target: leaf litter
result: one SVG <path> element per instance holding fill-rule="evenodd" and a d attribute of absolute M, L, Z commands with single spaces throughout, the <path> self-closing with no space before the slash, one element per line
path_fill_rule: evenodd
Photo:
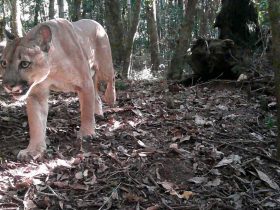
<path fill-rule="evenodd" d="M 0 92 L 0 138 L 1 142 L 0 155 L 0 209 L 145 209 L 149 210 L 168 209 L 274 209 L 280 208 L 280 162 L 273 158 L 276 150 L 276 125 L 271 124 L 276 113 L 274 97 L 260 93 L 249 96 L 245 89 L 225 82 L 215 82 L 189 87 L 164 81 L 121 81 L 126 84 L 127 90 L 118 90 L 118 104 L 115 108 L 104 107 L 104 117 L 96 117 L 97 138 L 82 142 L 82 152 L 80 148 L 81 142 L 77 137 L 79 130 L 79 106 L 77 98 L 74 94 L 52 94 L 49 102 L 50 106 L 47 131 L 48 150 L 45 159 L 41 162 L 20 163 L 16 159 L 17 152 L 28 145 L 28 128 L 26 112 L 22 103 L 12 103 L 3 91 Z M 266 110 L 262 108 L 263 97 L 267 102 Z"/>

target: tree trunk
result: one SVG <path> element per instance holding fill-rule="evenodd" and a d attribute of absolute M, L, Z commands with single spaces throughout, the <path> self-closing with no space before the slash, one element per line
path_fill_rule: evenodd
<path fill-rule="evenodd" d="M 201 13 L 201 17 L 200 26 L 199 34 L 201 37 L 205 37 L 206 36 L 207 38 L 208 32 L 208 21 L 209 5 L 209 1 L 207 0 L 202 0 L 202 4 L 201 8 L 202 6 L 200 13 Z"/>
<path fill-rule="evenodd" d="M 89 1 L 83 0 L 82 3 L 82 13 L 81 17 L 84 19 L 89 18 L 87 19 L 92 19 L 91 14 L 91 12 L 95 10 L 94 0 Z"/>
<path fill-rule="evenodd" d="M 278 128 L 277 147 L 277 157 L 280 161 L 280 58 L 280 30 L 279 32 L 280 24 L 280 1 L 278 0 L 269 0 L 269 13 L 271 24 L 272 36 L 272 40 L 273 46 L 272 44 L 273 52 L 273 64 L 275 68 L 275 87 L 277 103 L 277 118 L 278 122 L 277 124 Z"/>
<path fill-rule="evenodd" d="M 49 0 L 49 19 L 54 19 L 55 12 L 54 5 L 54 0 Z"/>
<path fill-rule="evenodd" d="M 38 18 L 39 16 L 40 8 L 41 0 L 36 0 L 35 3 L 35 9 L 34 22 L 34 26 L 36 26 L 39 22 Z"/>
<path fill-rule="evenodd" d="M 4 4 L 4 0 L 1 0 L 0 7 L 1 5 L 2 11 L 0 11 L 3 15 L 4 16 L 0 17 L 0 42 L 3 41 L 4 37 L 5 21 L 5 11 Z"/>
<path fill-rule="evenodd" d="M 179 38 L 176 45 L 175 51 L 168 68 L 167 79 L 181 79 L 185 65 L 186 61 L 185 60 L 185 56 L 190 45 L 190 44 L 194 22 L 196 10 L 195 8 L 198 0 L 185 0 L 185 13 L 183 21 L 181 28 L 179 32 Z"/>
<path fill-rule="evenodd" d="M 255 4 L 253 0 L 223 0 L 221 9 L 218 14 L 215 21 L 214 27 L 217 27 L 219 30 L 219 39 L 231 39 L 238 45 L 251 48 L 253 47 L 258 39 L 259 32 L 258 17 L 257 8 L 256 10 Z"/>
<path fill-rule="evenodd" d="M 121 11 L 120 4 L 119 0 L 105 0 L 105 20 L 107 31 L 109 37 L 112 50 L 112 56 L 115 64 L 120 66 L 123 60 L 124 45 L 123 34 L 123 27 L 121 17 Z"/>
<path fill-rule="evenodd" d="M 19 1 L 17 0 L 10 0 L 11 6 L 11 32 L 15 35 L 19 37 L 22 37 L 22 27 L 20 17 L 20 10 Z"/>
<path fill-rule="evenodd" d="M 59 12 L 59 18 L 64 18 L 64 0 L 57 0 Z"/>
<path fill-rule="evenodd" d="M 130 75 L 131 67 L 132 50 L 135 36 L 136 30 L 137 32 L 139 22 L 141 6 L 141 0 L 136 0 L 133 13 L 132 16 L 131 25 L 130 23 L 129 29 L 125 42 L 125 46 L 123 64 L 123 68 L 122 75 L 125 79 L 126 78 Z"/>
<path fill-rule="evenodd" d="M 159 42 L 157 29 L 155 7 L 155 0 L 148 0 L 150 1 L 145 1 L 145 6 L 147 22 L 147 27 L 150 41 L 149 45 L 150 45 L 151 58 L 152 68 L 150 68 L 154 71 L 157 71 L 160 63 L 159 58 Z"/>
<path fill-rule="evenodd" d="M 81 19 L 81 0 L 74 0 L 73 14 L 72 21 L 76 21 L 80 19 Z"/>

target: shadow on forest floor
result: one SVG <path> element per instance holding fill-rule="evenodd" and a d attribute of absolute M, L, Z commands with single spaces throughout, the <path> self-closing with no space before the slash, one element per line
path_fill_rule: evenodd
<path fill-rule="evenodd" d="M 78 98 L 73 94 L 51 94 L 47 133 L 49 144 L 47 158 L 43 162 L 21 163 L 16 160 L 16 153 L 21 149 L 25 148 L 28 142 L 28 129 L 27 118 L 23 104 L 11 103 L 5 93 L 0 90 L 0 156 L 1 160 L 0 171 L 0 209 L 7 209 L 81 209 L 146 209 L 150 210 L 167 209 L 271 209 L 280 205 L 279 187 L 280 183 L 280 163 L 271 158 L 275 150 L 276 131 L 275 122 L 275 98 L 261 94 L 251 95 L 241 88 L 222 82 L 212 82 L 187 88 L 177 84 L 169 84 L 164 81 L 145 82 L 141 81 L 124 82 L 126 89 L 118 91 L 118 105 L 114 108 L 105 108 L 104 118 L 97 117 L 97 139 L 84 145 L 84 152 L 80 152 L 77 146 L 77 132 L 80 124 Z"/>

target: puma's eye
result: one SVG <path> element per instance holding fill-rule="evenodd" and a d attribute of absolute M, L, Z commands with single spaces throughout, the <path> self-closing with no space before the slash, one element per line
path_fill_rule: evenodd
<path fill-rule="evenodd" d="M 2 68 L 6 68 L 7 64 L 8 63 L 4 60 L 1 60 L 0 63 Z"/>
<path fill-rule="evenodd" d="M 27 61 L 21 61 L 20 66 L 22 68 L 28 68 L 30 66 L 31 62 Z"/>

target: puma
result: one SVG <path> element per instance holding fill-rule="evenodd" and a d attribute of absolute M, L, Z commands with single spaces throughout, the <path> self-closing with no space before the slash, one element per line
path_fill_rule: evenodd
<path fill-rule="evenodd" d="M 8 32 L 6 36 L 8 40 L 0 61 L 4 88 L 15 100 L 26 100 L 26 104 L 28 118 L 30 139 L 28 147 L 20 151 L 17 157 L 21 160 L 28 160 L 31 158 L 41 157 L 46 149 L 46 141 L 45 143 L 48 108 L 48 99 L 50 90 L 68 92 L 77 92 L 80 104 L 81 118 L 80 134 L 82 137 L 95 135 L 95 120 L 94 113 L 102 116 L 102 103 L 98 94 L 98 83 L 103 80 L 107 85 L 104 97 L 105 102 L 112 106 L 115 102 L 116 98 L 115 87 L 115 76 L 112 61 L 111 50 L 108 37 L 103 27 L 98 23 L 92 20 L 81 20 L 72 23 L 64 19 L 55 19 L 39 24 L 30 31 L 23 37 L 19 38 Z"/>

